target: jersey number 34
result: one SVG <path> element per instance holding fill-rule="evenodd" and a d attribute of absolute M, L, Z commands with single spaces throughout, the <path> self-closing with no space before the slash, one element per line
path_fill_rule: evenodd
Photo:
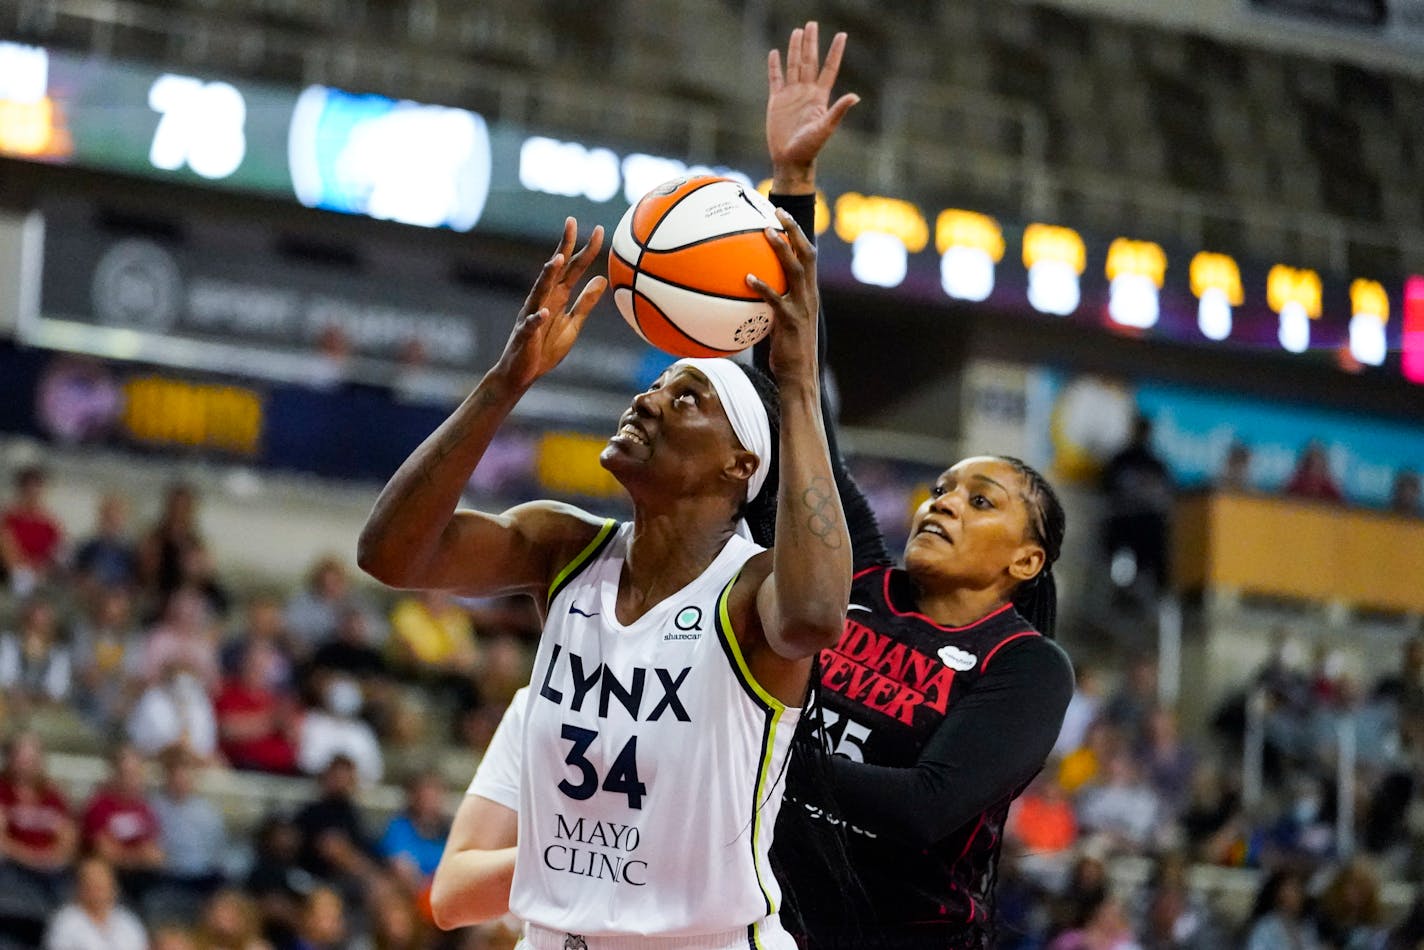
<path fill-rule="evenodd" d="M 566 779 L 559 782 L 558 789 L 572 799 L 582 801 L 591 798 L 600 788 L 599 776 L 595 767 L 584 755 L 598 736 L 597 731 L 564 723 L 561 733 L 562 738 L 571 742 L 572 746 L 564 762 L 579 772 L 582 780 L 575 784 Z M 647 792 L 646 785 L 639 781 L 636 758 L 637 737 L 632 735 L 614 759 L 610 770 L 601 783 L 601 787 L 606 792 L 626 794 L 629 808 L 641 809 L 642 800 Z"/>

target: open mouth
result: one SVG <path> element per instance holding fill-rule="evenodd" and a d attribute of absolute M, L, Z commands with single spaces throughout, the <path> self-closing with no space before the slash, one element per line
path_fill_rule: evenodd
<path fill-rule="evenodd" d="M 615 434 L 614 438 L 622 438 L 640 445 L 649 445 L 648 435 L 632 423 L 630 422 L 622 425 Z"/>
<path fill-rule="evenodd" d="M 953 543 L 946 531 L 937 523 L 930 521 L 924 521 L 916 531 L 916 535 L 927 534 L 933 535 L 944 540 L 948 543 Z"/>

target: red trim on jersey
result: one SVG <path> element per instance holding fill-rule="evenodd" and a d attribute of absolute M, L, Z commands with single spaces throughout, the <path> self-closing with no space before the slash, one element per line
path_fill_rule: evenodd
<path fill-rule="evenodd" d="M 925 615 L 917 612 L 899 610 L 892 601 L 890 590 L 891 569 L 885 568 L 883 597 L 891 612 L 897 616 L 917 619 L 929 624 L 939 630 L 945 632 L 960 632 L 974 627 L 1012 608 L 1012 602 L 1007 602 L 999 608 L 968 624 L 957 627 L 953 627 L 942 625 Z"/>
<path fill-rule="evenodd" d="M 878 565 L 872 565 L 853 574 L 853 581 L 857 580 L 877 570 L 888 569 Z"/>
<path fill-rule="evenodd" d="M 983 660 L 980 666 L 980 672 L 985 671 L 990 661 L 998 651 L 1007 644 L 1023 637 L 1036 636 L 1042 636 L 1038 631 L 1029 630 L 1018 633 L 1008 637 L 998 643 Z"/>

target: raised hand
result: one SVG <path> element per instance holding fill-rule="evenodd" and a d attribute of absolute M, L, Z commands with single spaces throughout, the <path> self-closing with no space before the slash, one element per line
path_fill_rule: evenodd
<path fill-rule="evenodd" d="M 779 179 L 814 175 L 814 161 L 850 108 L 860 101 L 858 95 L 847 93 L 830 105 L 830 96 L 836 80 L 846 42 L 846 33 L 837 33 L 830 45 L 823 65 L 819 60 L 818 23 L 810 20 L 806 26 L 793 31 L 788 44 L 784 71 L 779 51 L 771 50 L 768 57 L 768 96 L 766 116 L 767 141 L 775 176 Z"/>
<path fill-rule="evenodd" d="M 590 312 L 608 286 L 604 276 L 592 277 L 569 307 L 574 288 L 601 251 L 604 234 L 602 226 L 595 227 L 587 244 L 571 255 L 577 239 L 577 221 L 568 217 L 556 253 L 545 263 L 521 310 L 514 328 L 495 369 L 511 386 L 522 390 L 556 367 L 569 352 Z"/>
<path fill-rule="evenodd" d="M 785 234 L 770 227 L 766 233 L 775 250 L 786 277 L 787 291 L 781 295 L 755 275 L 747 275 L 747 284 L 771 306 L 774 314 L 768 363 L 778 384 L 813 383 L 818 379 L 817 346 L 819 299 L 816 270 L 816 250 L 788 212 L 778 209 L 777 214 L 785 229 Z"/>

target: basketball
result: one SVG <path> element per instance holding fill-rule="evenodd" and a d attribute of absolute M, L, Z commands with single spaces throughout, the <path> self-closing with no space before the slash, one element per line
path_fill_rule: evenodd
<path fill-rule="evenodd" d="M 707 175 L 677 177 L 653 189 L 627 211 L 615 230 L 609 254 L 609 280 L 618 309 L 639 336 L 662 351 L 681 357 L 712 357 L 732 355 L 756 343 L 771 329 L 772 309 L 746 284 L 746 274 L 756 275 L 781 294 L 786 290 L 785 275 L 764 230 L 768 225 L 783 230 L 770 203 L 756 191 L 733 179 Z"/>

